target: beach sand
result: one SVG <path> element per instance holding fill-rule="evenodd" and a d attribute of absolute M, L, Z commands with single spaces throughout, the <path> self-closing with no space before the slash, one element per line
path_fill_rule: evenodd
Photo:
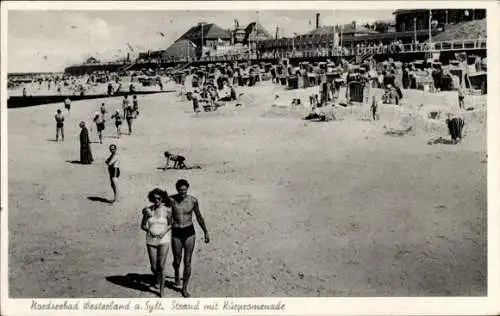
<path fill-rule="evenodd" d="M 265 83 L 260 86 L 241 89 L 243 107 L 226 106 L 213 113 L 192 114 L 192 105 L 171 94 L 140 96 L 140 116 L 134 123 L 134 135 L 115 139 L 114 123 L 107 122 L 104 144 L 92 143 L 95 164 L 87 166 L 67 162 L 79 159 L 78 124 L 80 120 L 90 121 L 102 100 L 73 102 L 71 113 L 65 124 L 65 143 L 55 143 L 54 113 L 62 104 L 8 110 L 9 244 L 9 294 L 11 298 L 104 297 L 155 297 L 136 281 L 149 272 L 144 233 L 140 229 L 141 209 L 147 205 L 147 192 L 157 186 L 173 194 L 176 179 L 185 178 L 191 182 L 190 193 L 198 198 L 212 241 L 205 245 L 198 225 L 190 288 L 193 297 L 320 296 L 423 296 L 486 295 L 486 96 L 470 96 L 465 102 L 475 110 L 465 113 L 466 137 L 460 145 L 426 144 L 429 140 L 440 136 L 449 137 L 441 115 L 440 122 L 426 119 L 426 113 L 433 109 L 444 110 L 456 101 L 456 91 L 427 95 L 420 91 L 405 91 L 402 108 L 380 105 L 381 121 L 369 122 L 370 106 L 337 109 L 338 122 L 307 122 L 300 119 L 308 110 L 271 107 L 276 93 L 284 104 L 295 97 L 301 97 L 303 104 L 316 88 L 291 91 Z M 117 143 L 121 155 L 120 202 L 111 206 L 97 200 L 112 197 L 105 163 L 109 143 Z M 187 164 L 200 165 L 202 169 L 177 171 L 156 169 L 164 165 L 163 152 L 167 149 L 187 157 Z M 403 137 L 385 136 L 383 127 L 397 125 L 408 112 L 413 113 L 414 131 Z M 108 112 L 121 107 L 121 98 L 105 99 Z M 170 281 L 173 274 L 170 252 L 166 271 Z M 168 296 L 180 298 L 180 293 L 169 289 Z M 95 125 L 90 135 L 97 142 Z"/>

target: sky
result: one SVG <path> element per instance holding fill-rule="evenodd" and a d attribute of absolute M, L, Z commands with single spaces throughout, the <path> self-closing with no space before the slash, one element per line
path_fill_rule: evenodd
<path fill-rule="evenodd" d="M 179 37 L 191 27 L 199 22 L 215 23 L 224 29 L 233 28 L 235 18 L 242 27 L 257 19 L 273 36 L 278 25 L 282 36 L 293 36 L 293 33 L 303 34 L 311 30 L 315 25 L 315 14 L 320 12 L 320 25 L 348 23 L 355 21 L 359 23 L 393 19 L 392 10 L 363 10 L 339 11 L 267 10 L 253 11 L 88 11 L 32 11 L 8 10 L 8 38 L 7 42 L 8 72 L 62 72 L 66 66 L 83 62 L 85 58 L 92 56 L 104 61 L 125 57 L 129 50 L 128 45 L 132 46 L 134 52 L 166 49 Z"/>

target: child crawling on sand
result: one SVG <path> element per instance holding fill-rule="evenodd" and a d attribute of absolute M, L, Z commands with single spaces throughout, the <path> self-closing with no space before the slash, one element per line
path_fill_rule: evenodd
<path fill-rule="evenodd" d="M 185 157 L 184 157 L 180 155 L 175 155 L 167 151 L 164 154 L 166 161 L 165 170 L 167 170 L 169 165 L 170 160 L 171 161 L 175 162 L 174 163 L 173 169 L 185 169 L 187 168 L 184 162 L 186 160 Z"/>

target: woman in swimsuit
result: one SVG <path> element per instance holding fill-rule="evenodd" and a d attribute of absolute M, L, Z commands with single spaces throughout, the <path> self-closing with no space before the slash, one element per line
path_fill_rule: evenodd
<path fill-rule="evenodd" d="M 148 193 L 148 200 L 153 204 L 143 209 L 142 213 L 143 215 L 141 225 L 142 230 L 146 231 L 146 242 L 148 254 L 150 262 L 151 270 L 155 279 L 152 287 L 156 289 L 159 287 L 160 295 L 163 298 L 164 290 L 164 273 L 167 255 L 171 241 L 172 212 L 170 208 L 170 200 L 166 191 L 156 188 Z"/>
<path fill-rule="evenodd" d="M 111 202 L 113 203 L 117 201 L 118 195 L 117 179 L 119 178 L 120 174 L 119 162 L 119 158 L 117 152 L 117 146 L 113 144 L 109 146 L 109 148 L 111 155 L 106 159 L 105 163 L 108 165 L 108 169 L 110 180 L 110 181 L 114 196 L 113 200 Z"/>

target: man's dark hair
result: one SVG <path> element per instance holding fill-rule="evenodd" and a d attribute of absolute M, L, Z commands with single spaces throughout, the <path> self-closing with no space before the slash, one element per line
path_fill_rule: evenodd
<path fill-rule="evenodd" d="M 188 188 L 190 187 L 188 186 L 190 186 L 188 181 L 184 179 L 181 179 L 177 181 L 175 187 L 176 185 L 176 189 L 180 189 L 180 187 L 185 186 Z"/>

